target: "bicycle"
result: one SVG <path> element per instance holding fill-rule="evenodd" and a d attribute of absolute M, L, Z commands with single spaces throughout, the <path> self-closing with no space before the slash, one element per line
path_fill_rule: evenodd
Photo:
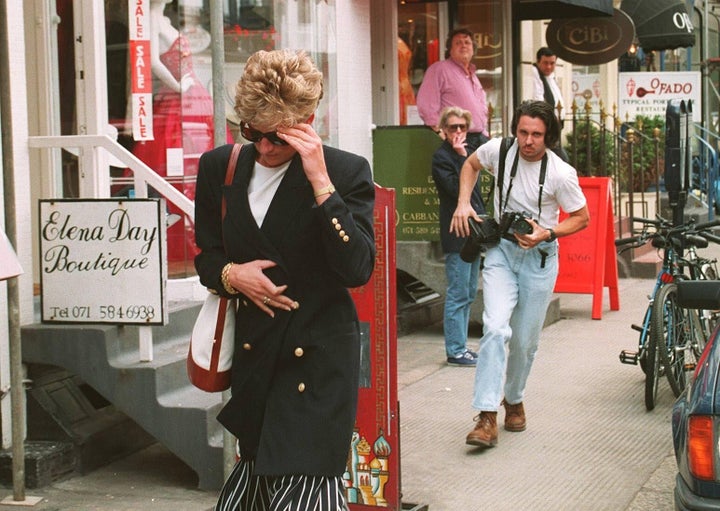
<path fill-rule="evenodd" d="M 693 218 L 684 225 L 674 226 L 667 220 L 660 217 L 654 220 L 643 218 L 632 218 L 633 223 L 642 223 L 642 230 L 638 235 L 616 240 L 615 244 L 621 251 L 639 247 L 649 242 L 662 254 L 662 265 L 656 277 L 655 284 L 641 326 L 632 324 L 632 328 L 640 332 L 637 351 L 621 350 L 620 361 L 624 363 L 640 365 L 645 374 L 645 404 L 648 412 L 655 407 L 660 376 L 665 375 L 675 396 L 679 396 L 687 383 L 686 372 L 692 370 L 704 347 L 715 321 L 715 312 L 683 309 L 677 304 L 677 288 L 675 282 L 680 279 L 715 279 L 717 275 L 716 260 L 702 257 L 697 253 L 697 249 L 707 248 L 709 240 L 720 244 L 720 237 L 714 235 L 709 229 L 720 224 L 720 220 L 697 224 Z"/>

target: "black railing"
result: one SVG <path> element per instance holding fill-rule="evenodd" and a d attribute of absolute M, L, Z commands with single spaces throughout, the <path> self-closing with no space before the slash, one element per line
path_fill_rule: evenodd
<path fill-rule="evenodd" d="M 657 214 L 663 215 L 664 199 L 665 137 L 664 118 L 639 117 L 621 121 L 614 106 L 612 114 L 608 114 L 601 101 L 598 111 L 593 112 L 588 101 L 582 109 L 574 102 L 569 116 L 565 118 L 564 147 L 571 163 L 581 176 L 611 177 L 613 181 L 613 202 L 618 236 L 622 235 L 623 219 L 635 216 L 653 217 Z M 720 136 L 702 129 L 695 129 L 691 137 L 692 164 L 690 170 L 690 189 L 687 194 L 706 207 L 709 219 L 714 216 L 717 193 L 718 159 L 716 148 L 720 145 Z M 691 123 L 692 128 L 699 127 Z"/>

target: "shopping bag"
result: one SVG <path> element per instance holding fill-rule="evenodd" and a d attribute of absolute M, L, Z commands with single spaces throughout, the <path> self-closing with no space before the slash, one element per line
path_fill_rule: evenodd
<path fill-rule="evenodd" d="M 187 370 L 189 379 L 194 386 L 207 392 L 217 392 L 225 390 L 230 387 L 230 379 L 234 345 L 235 321 L 236 309 L 235 300 L 222 297 L 209 293 L 203 304 L 192 331 L 189 350 L 187 358 Z"/>
<path fill-rule="evenodd" d="M 187 369 L 189 380 L 195 387 L 208 392 L 219 392 L 229 388 L 234 345 L 236 306 L 236 300 L 221 297 L 213 293 L 209 293 L 195 322 L 191 336 L 187 360 Z M 242 146 L 241 144 L 234 144 L 226 170 L 225 185 L 230 185 L 233 181 L 236 166 Z M 226 208 L 225 198 L 223 194 L 221 206 L 222 218 L 225 218 Z"/>

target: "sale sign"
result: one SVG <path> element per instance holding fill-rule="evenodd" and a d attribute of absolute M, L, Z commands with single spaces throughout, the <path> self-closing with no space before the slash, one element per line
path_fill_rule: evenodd
<path fill-rule="evenodd" d="M 129 14 L 129 55 L 131 82 L 132 123 L 133 140 L 153 140 L 152 81 L 151 69 L 149 5 L 149 0 L 129 0 L 128 10 Z"/>

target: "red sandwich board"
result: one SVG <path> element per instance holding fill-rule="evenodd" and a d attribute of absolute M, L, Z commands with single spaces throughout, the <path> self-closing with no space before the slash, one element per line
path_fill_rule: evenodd
<path fill-rule="evenodd" d="M 376 256 L 375 268 L 370 280 L 365 286 L 351 290 L 356 306 L 362 330 L 361 369 L 358 409 L 344 480 L 346 497 L 352 511 L 368 510 L 380 507 L 395 510 L 401 510 L 400 481 L 400 452 L 397 381 L 396 275 L 395 216 L 395 190 L 376 186 L 376 197 L 374 213 Z"/>
<path fill-rule="evenodd" d="M 587 293 L 593 295 L 592 306 L 592 319 L 602 319 L 602 302 L 604 286 L 609 289 L 610 305 L 611 310 L 619 310 L 617 259 L 614 242 L 615 238 L 610 177 L 580 177 L 579 182 L 587 201 L 591 221 L 587 228 L 572 235 L 559 239 L 559 273 L 554 292 L 559 293 Z M 566 217 L 567 213 L 561 213 L 561 220 Z"/>

